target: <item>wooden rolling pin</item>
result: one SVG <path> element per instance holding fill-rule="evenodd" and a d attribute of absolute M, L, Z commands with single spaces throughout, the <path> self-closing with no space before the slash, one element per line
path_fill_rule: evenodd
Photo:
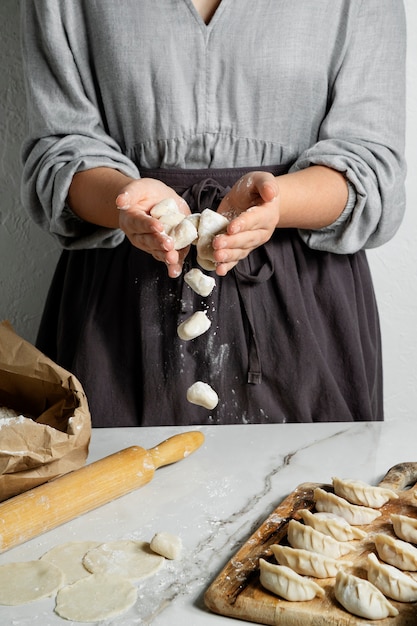
<path fill-rule="evenodd" d="M 152 480 L 156 468 L 176 462 L 186 457 L 202 445 L 205 436 L 199 431 L 190 431 L 170 438 L 150 450 L 135 446 L 127 448 L 12 498 L 0 504 L 0 553 L 39 535 L 106 503 L 139 488 Z"/>

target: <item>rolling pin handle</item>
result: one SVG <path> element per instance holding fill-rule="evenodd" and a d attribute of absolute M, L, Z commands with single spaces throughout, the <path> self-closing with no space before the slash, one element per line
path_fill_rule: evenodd
<path fill-rule="evenodd" d="M 176 462 L 185 458 L 200 447 L 204 441 L 204 436 L 202 432 L 198 431 L 191 431 L 181 434 L 175 435 L 167 439 L 153 448 L 149 450 L 155 467 L 155 469 Z"/>

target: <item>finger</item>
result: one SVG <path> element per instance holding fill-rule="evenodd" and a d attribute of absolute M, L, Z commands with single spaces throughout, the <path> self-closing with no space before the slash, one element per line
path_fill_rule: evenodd
<path fill-rule="evenodd" d="M 217 264 L 216 269 L 216 271 L 215 269 L 217 275 L 223 277 L 232 269 L 237 265 L 237 262 L 232 262 L 230 263 L 221 263 Z"/>

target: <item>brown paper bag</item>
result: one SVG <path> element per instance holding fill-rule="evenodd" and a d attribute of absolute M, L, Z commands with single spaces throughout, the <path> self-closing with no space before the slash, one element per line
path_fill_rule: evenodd
<path fill-rule="evenodd" d="M 73 375 L 60 367 L 15 333 L 9 323 L 3 321 L 0 325 L 0 405 L 16 412 L 19 416 L 0 418 L 0 502 L 59 476 L 83 466 L 86 461 L 91 434 L 91 420 L 86 397 L 81 385 Z"/>

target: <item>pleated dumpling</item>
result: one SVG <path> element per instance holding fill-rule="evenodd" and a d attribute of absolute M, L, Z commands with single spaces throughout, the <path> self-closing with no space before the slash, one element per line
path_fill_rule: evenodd
<path fill-rule="evenodd" d="M 378 533 L 374 538 L 375 545 L 379 558 L 383 561 L 399 569 L 409 571 L 417 571 L 417 548 L 402 540 L 393 538 L 389 535 L 382 533 Z"/>
<path fill-rule="evenodd" d="M 278 563 L 288 567 L 299 574 L 303 575 L 312 576 L 320 579 L 325 578 L 335 577 L 339 569 L 343 566 L 351 566 L 353 562 L 336 559 L 304 549 L 300 549 L 274 544 L 271 549 Z"/>
<path fill-rule="evenodd" d="M 303 549 L 325 555 L 336 559 L 352 551 L 353 546 L 346 542 L 340 542 L 335 539 L 297 521 L 293 519 L 288 523 L 287 537 L 288 541 L 293 548 Z"/>
<path fill-rule="evenodd" d="M 260 575 L 260 582 L 263 587 L 269 591 L 289 601 L 307 601 L 312 600 L 315 596 L 323 597 L 325 593 L 323 589 L 318 584 L 311 580 L 298 574 L 288 567 L 273 564 L 261 558 L 259 559 Z"/>
<path fill-rule="evenodd" d="M 314 498 L 317 511 L 334 513 L 342 517 L 352 525 L 362 525 L 369 524 L 382 514 L 381 512 L 370 507 L 366 507 L 349 503 L 343 498 L 317 487 L 314 491 Z"/>
<path fill-rule="evenodd" d="M 366 532 L 356 527 L 352 526 L 342 517 L 333 513 L 323 512 L 313 513 L 307 509 L 303 509 L 298 512 L 304 522 L 318 531 L 332 537 L 338 541 L 349 541 L 357 539 L 362 539 L 368 536 Z"/>
<path fill-rule="evenodd" d="M 339 603 L 350 613 L 366 619 L 375 620 L 384 619 L 390 616 L 396 616 L 399 612 L 371 582 L 340 570 L 336 576 L 334 590 L 335 596 Z"/>
<path fill-rule="evenodd" d="M 394 600 L 402 602 L 417 602 L 417 581 L 397 568 L 393 566 L 379 561 L 374 553 L 369 553 L 367 559 L 367 570 L 368 580 L 373 584 L 386 596 Z"/>
<path fill-rule="evenodd" d="M 405 541 L 412 543 L 417 544 L 417 519 L 405 515 L 395 514 L 391 514 L 391 519 L 393 526 L 394 531 L 397 537 Z"/>
<path fill-rule="evenodd" d="M 335 494 L 345 499 L 354 504 L 374 508 L 379 508 L 391 499 L 398 499 L 398 494 L 391 489 L 376 486 L 372 486 L 360 480 L 344 479 L 334 477 L 332 481 Z"/>

